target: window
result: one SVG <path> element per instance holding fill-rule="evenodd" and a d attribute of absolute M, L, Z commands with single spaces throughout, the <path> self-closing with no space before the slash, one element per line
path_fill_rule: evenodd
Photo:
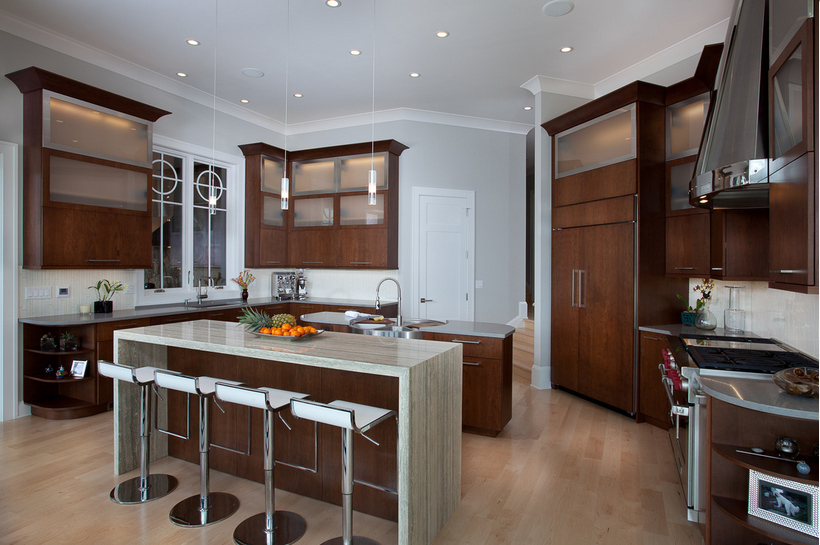
<path fill-rule="evenodd" d="M 229 263 L 240 262 L 236 248 L 241 247 L 236 230 L 231 228 L 231 204 L 236 200 L 233 191 L 236 166 L 173 150 L 155 148 L 153 155 L 152 213 L 153 229 L 152 241 L 153 255 L 153 268 L 144 271 L 144 288 L 138 297 L 138 306 L 177 301 L 194 297 L 198 285 L 219 289 L 229 286 L 227 281 L 235 271 L 228 271 Z M 237 239 L 235 244 L 230 243 L 232 238 Z M 225 297 L 235 295 L 230 291 Z"/>

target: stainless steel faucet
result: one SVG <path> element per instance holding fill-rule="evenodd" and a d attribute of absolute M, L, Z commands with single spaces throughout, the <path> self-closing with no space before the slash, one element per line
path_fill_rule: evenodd
<path fill-rule="evenodd" d="M 380 287 L 384 281 L 390 280 L 395 283 L 397 288 L 398 303 L 397 310 L 397 326 L 402 327 L 401 300 L 401 290 L 399 282 L 394 278 L 390 277 L 386 277 L 379 282 L 376 289 L 375 309 L 379 311 L 381 307 L 380 304 L 379 293 Z"/>

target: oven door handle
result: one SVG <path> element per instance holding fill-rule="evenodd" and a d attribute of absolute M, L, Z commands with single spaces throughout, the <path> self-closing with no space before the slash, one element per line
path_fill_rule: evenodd
<path fill-rule="evenodd" d="M 658 364 L 662 375 L 662 384 L 670 404 L 670 418 L 674 416 L 676 429 L 676 438 L 680 440 L 680 416 L 689 417 L 689 407 L 676 404 L 673 398 L 674 385 L 671 379 L 667 375 L 666 370 L 663 364 Z"/>

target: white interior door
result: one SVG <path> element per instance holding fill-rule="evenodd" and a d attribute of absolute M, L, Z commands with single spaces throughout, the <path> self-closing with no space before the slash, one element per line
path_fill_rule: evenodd
<path fill-rule="evenodd" d="M 440 190 L 436 191 L 417 188 L 415 202 L 414 257 L 414 279 L 416 299 L 414 303 L 415 315 L 421 318 L 445 320 L 473 320 L 474 311 L 473 296 L 474 259 L 473 254 L 474 207 L 473 202 L 473 192 Z"/>

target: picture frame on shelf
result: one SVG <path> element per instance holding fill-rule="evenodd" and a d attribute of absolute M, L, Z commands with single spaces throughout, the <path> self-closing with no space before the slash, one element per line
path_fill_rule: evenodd
<path fill-rule="evenodd" d="M 87 364 L 87 360 L 73 360 L 70 372 L 70 375 L 74 378 L 83 378 L 85 375 Z"/>
<path fill-rule="evenodd" d="M 748 514 L 788 528 L 816 537 L 820 537 L 820 528 L 818 524 L 818 501 L 820 497 L 817 486 L 811 485 L 776 477 L 750 469 L 749 478 L 749 491 Z"/>

